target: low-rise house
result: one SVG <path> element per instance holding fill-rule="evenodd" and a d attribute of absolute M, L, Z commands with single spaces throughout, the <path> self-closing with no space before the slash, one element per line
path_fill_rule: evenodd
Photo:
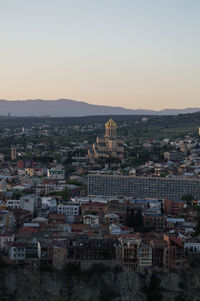
<path fill-rule="evenodd" d="M 20 207 L 20 200 L 7 200 L 6 203 L 7 208 L 10 210 L 19 209 Z"/>
<path fill-rule="evenodd" d="M 186 254 L 199 254 L 200 252 L 200 237 L 195 237 L 197 238 L 192 238 L 188 240 L 185 242 L 184 243 L 184 249 Z"/>
<path fill-rule="evenodd" d="M 90 214 L 86 215 L 84 215 L 83 218 L 83 223 L 85 224 L 94 225 L 92 226 L 99 225 L 99 216 Z"/>
<path fill-rule="evenodd" d="M 154 214 L 148 213 L 144 213 L 143 220 L 145 229 L 146 228 L 151 228 L 159 232 L 162 232 L 164 230 L 165 226 L 165 217 L 160 214 Z"/>
<path fill-rule="evenodd" d="M 109 233 L 112 235 L 121 235 L 122 231 L 121 232 L 121 227 L 120 226 L 115 224 L 111 224 L 110 226 L 109 224 Z"/>
<path fill-rule="evenodd" d="M 47 170 L 47 177 L 53 179 L 62 179 L 62 181 L 65 177 L 65 172 L 63 168 L 59 166 L 58 166 L 54 168 L 52 168 Z"/>
<path fill-rule="evenodd" d="M 108 214 L 106 214 L 104 218 L 105 225 L 106 224 L 118 224 L 120 220 L 119 215 L 112 213 Z"/>
<path fill-rule="evenodd" d="M 51 213 L 49 216 L 49 224 L 53 223 L 64 224 L 66 223 L 66 215 L 64 214 L 58 214 L 54 213 L 56 214 Z"/>
<path fill-rule="evenodd" d="M 26 258 L 26 248 L 24 243 L 18 242 L 10 242 L 12 243 L 8 243 L 8 247 L 9 257 L 10 260 L 18 262 L 20 261 L 24 261 Z"/>
<path fill-rule="evenodd" d="M 0 234 L 0 249 L 4 251 L 5 249 L 6 251 L 7 243 L 8 242 L 14 242 L 14 234 L 3 232 L 1 233 Z"/>

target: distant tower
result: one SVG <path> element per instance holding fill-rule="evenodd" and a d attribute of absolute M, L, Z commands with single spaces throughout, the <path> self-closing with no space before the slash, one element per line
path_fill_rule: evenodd
<path fill-rule="evenodd" d="M 105 125 L 105 137 L 116 137 L 116 131 L 117 125 L 111 118 Z"/>
<path fill-rule="evenodd" d="M 17 148 L 13 147 L 11 149 L 11 160 L 15 160 L 17 156 L 16 153 L 16 149 Z"/>

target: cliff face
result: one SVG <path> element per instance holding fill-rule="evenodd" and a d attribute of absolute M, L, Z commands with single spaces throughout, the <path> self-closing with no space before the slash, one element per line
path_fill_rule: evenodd
<path fill-rule="evenodd" d="M 51 301 L 129 301 L 157 300 L 170 301 L 200 301 L 200 269 L 185 272 L 167 273 L 159 273 L 155 274 L 150 273 L 125 272 L 110 270 L 103 273 L 95 273 L 84 275 L 69 276 L 63 271 L 45 271 L 33 270 L 30 268 L 14 267 L 0 268 L 0 301 L 34 301 L 38 300 Z"/>

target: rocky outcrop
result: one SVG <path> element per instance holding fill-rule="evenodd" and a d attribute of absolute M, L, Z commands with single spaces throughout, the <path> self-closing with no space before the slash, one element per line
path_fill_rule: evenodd
<path fill-rule="evenodd" d="M 200 269 L 196 269 L 178 272 L 162 273 L 154 273 L 150 271 L 141 273 L 135 272 L 125 272 L 115 269 L 103 269 L 89 270 L 83 273 L 79 271 L 70 275 L 69 271 L 43 270 L 37 269 L 33 269 L 29 267 L 9 266 L 0 269 L 0 301 L 34 301 L 38 300 L 59 301 L 130 301 L 156 300 L 171 301 L 200 301 Z"/>

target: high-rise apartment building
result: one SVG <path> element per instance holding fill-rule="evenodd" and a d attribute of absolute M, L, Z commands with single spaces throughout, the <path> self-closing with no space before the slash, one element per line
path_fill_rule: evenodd
<path fill-rule="evenodd" d="M 200 179 L 196 178 L 182 178 L 142 177 L 128 176 L 106 175 L 94 174 L 88 176 L 88 195 L 109 196 L 140 198 L 148 198 L 167 199 L 175 200 L 180 199 L 184 195 L 190 194 L 196 199 L 200 199 Z"/>

